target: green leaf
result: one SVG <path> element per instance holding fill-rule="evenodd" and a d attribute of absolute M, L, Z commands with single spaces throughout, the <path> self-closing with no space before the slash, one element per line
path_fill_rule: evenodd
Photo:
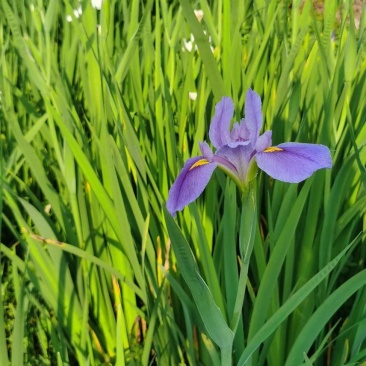
<path fill-rule="evenodd" d="M 310 318 L 299 335 L 291 349 L 286 362 L 286 366 L 296 365 L 300 360 L 299 356 L 300 352 L 304 350 L 308 351 L 318 335 L 322 330 L 337 310 L 357 291 L 361 288 L 366 285 L 366 270 L 363 270 L 352 277 L 333 292 L 318 308 Z M 350 244 L 346 249 L 350 247 Z M 343 252 L 340 254 L 344 254 L 344 250 Z"/>
<path fill-rule="evenodd" d="M 199 51 L 200 52 L 200 56 L 204 65 L 207 76 L 210 82 L 211 87 L 216 100 L 218 101 L 223 96 L 229 93 L 229 90 L 225 90 L 224 82 L 220 73 L 215 59 L 210 46 L 208 36 L 204 33 L 201 25 L 198 21 L 188 0 L 180 0 L 181 5 L 183 9 L 183 13 L 187 20 L 193 35 Z"/>
<path fill-rule="evenodd" d="M 279 326 L 296 308 L 330 273 L 354 243 L 351 243 L 336 257 L 312 278 L 286 301 L 276 312 L 260 329 L 248 343 L 239 360 L 238 365 L 245 365 L 253 353 Z M 298 365 L 294 358 L 290 363 L 287 359 L 287 366 Z M 302 356 L 302 350 L 305 348 L 300 348 L 297 353 L 294 353 L 296 357 Z M 362 280 L 366 282 L 366 276 Z M 312 331 L 312 327 L 308 330 Z"/>
<path fill-rule="evenodd" d="M 233 340 L 233 333 L 227 325 L 219 308 L 215 302 L 211 293 L 207 285 L 204 281 L 200 274 L 193 255 L 188 243 L 170 214 L 164 209 L 165 220 L 174 251 L 179 267 L 180 271 L 192 294 L 194 302 L 206 328 L 210 336 L 217 345 L 222 349 L 226 349 L 231 347 Z"/>

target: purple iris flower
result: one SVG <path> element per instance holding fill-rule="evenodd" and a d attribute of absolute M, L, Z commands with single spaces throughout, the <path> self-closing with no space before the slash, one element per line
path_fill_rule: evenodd
<path fill-rule="evenodd" d="M 272 177 L 285 182 L 294 183 L 300 182 L 311 176 L 318 169 L 333 167 L 329 149 L 325 145 L 289 142 L 285 143 L 272 147 L 272 131 L 267 131 L 260 135 L 262 124 L 261 99 L 253 90 L 249 89 L 246 94 L 245 117 L 240 123 L 236 122 L 230 131 L 230 123 L 234 113 L 234 105 L 232 99 L 226 96 L 215 106 L 215 114 L 210 125 L 209 138 L 216 151 L 212 151 L 206 142 L 200 143 L 201 156 L 188 159 L 170 190 L 167 203 L 167 210 L 173 215 L 195 200 L 202 192 L 208 183 L 216 167 L 220 168 L 230 176 L 241 189 L 245 188 L 252 176 L 253 166 L 256 170 L 256 165 Z"/>

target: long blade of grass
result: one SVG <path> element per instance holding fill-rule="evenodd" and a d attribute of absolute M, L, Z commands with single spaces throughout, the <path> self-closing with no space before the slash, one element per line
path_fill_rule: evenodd
<path fill-rule="evenodd" d="M 124 53 L 116 72 L 116 79 L 120 85 L 126 76 L 132 61 L 134 60 L 134 54 L 143 35 L 145 25 L 151 13 L 151 9 L 154 2 L 154 0 L 149 0 L 146 4 L 144 10 L 142 18 L 140 22 L 136 31 L 130 40 L 129 40 L 127 48 Z"/>
<path fill-rule="evenodd" d="M 24 328 L 26 323 L 26 319 L 29 300 L 26 295 L 25 286 L 25 280 L 23 280 L 19 293 L 18 300 L 15 317 L 15 322 L 13 332 L 13 339 L 14 345 L 11 357 L 11 362 L 12 366 L 16 366 L 24 364 L 24 349 L 23 344 L 24 332 Z"/>
<path fill-rule="evenodd" d="M 225 89 L 224 83 L 219 71 L 216 61 L 211 50 L 207 35 L 204 34 L 201 24 L 198 21 L 188 0 L 180 0 L 184 15 L 186 18 L 191 30 L 200 53 L 200 56 L 205 67 L 205 71 L 210 82 L 211 87 L 216 100 L 218 100 L 224 95 L 229 94 L 230 91 Z"/>
<path fill-rule="evenodd" d="M 363 270 L 355 275 L 343 284 L 328 297 L 314 313 L 309 320 L 298 337 L 289 353 L 288 357 L 286 361 L 286 366 L 298 364 L 301 360 L 299 356 L 303 350 L 308 351 L 315 340 L 317 335 L 321 332 L 325 325 L 342 304 L 357 291 L 361 288 L 366 285 L 366 270 Z"/>
<path fill-rule="evenodd" d="M 352 242 L 336 257 L 319 272 L 313 277 L 301 288 L 286 301 L 277 311 L 260 329 L 248 343 L 239 360 L 238 365 L 245 365 L 253 353 L 261 344 L 266 338 L 268 338 L 289 315 L 329 274 L 335 267 L 347 252 L 354 244 L 354 242 Z M 298 363 L 294 362 L 292 363 L 288 363 L 288 365 L 294 365 Z M 364 283 L 366 278 L 363 278 Z M 296 354 L 298 355 L 302 353 L 301 352 Z"/>
<path fill-rule="evenodd" d="M 308 180 L 303 187 L 296 201 L 292 206 L 287 222 L 285 223 L 279 236 L 264 273 L 256 299 L 254 307 L 248 336 L 250 341 L 254 337 L 256 333 L 262 325 L 264 323 L 276 283 L 273 279 L 277 279 L 287 252 L 291 243 L 291 239 L 293 236 L 303 208 L 311 185 L 311 180 Z"/>
<path fill-rule="evenodd" d="M 195 303 L 205 326 L 209 334 L 217 345 L 222 349 L 226 349 L 231 347 L 233 340 L 233 333 L 227 325 L 221 312 L 215 302 L 209 289 L 199 273 L 197 266 L 189 245 L 171 216 L 166 210 L 164 210 L 166 223 L 173 247 L 182 275 L 188 286 L 192 294 Z"/>
<path fill-rule="evenodd" d="M 66 126 L 60 121 L 59 125 L 58 125 L 70 147 L 79 166 L 82 170 L 92 188 L 95 192 L 101 205 L 104 209 L 111 224 L 121 242 L 122 246 L 125 242 L 124 238 L 127 233 L 122 231 L 119 223 L 119 219 L 116 214 L 114 206 L 109 195 L 108 195 L 90 163 L 79 145 Z M 126 249 L 126 253 L 132 265 L 138 283 L 143 286 L 144 281 L 135 251 Z M 146 297 L 145 295 L 141 298 L 146 302 Z"/>

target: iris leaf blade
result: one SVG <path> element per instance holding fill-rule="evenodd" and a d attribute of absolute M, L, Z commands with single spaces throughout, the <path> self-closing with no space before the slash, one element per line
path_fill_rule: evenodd
<path fill-rule="evenodd" d="M 209 334 L 217 345 L 222 349 L 231 347 L 233 339 L 233 334 L 225 321 L 221 312 L 214 300 L 212 294 L 199 273 L 199 272 L 189 245 L 171 216 L 166 210 L 164 210 L 165 218 L 167 226 L 172 242 L 173 247 L 182 275 L 191 291 L 195 303 L 205 326 Z"/>

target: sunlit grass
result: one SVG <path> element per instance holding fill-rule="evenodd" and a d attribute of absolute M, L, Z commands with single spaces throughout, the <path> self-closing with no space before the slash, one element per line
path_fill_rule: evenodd
<path fill-rule="evenodd" d="M 366 86 L 365 11 L 356 15 L 350 1 L 325 1 L 323 15 L 308 1 L 279 2 L 273 1 L 201 1 L 194 5 L 205 13 L 199 22 L 189 1 L 105 1 L 99 12 L 87 0 L 80 3 L 82 12 L 75 15 L 79 2 L 40 1 L 36 2 L 2 0 L 0 26 L 1 209 L 0 364 L 104 364 L 225 364 L 224 343 L 231 341 L 229 328 L 235 329 L 232 358 L 235 365 L 330 365 L 358 364 L 366 359 L 365 305 L 366 295 L 365 248 L 366 168 Z M 275 181 L 261 173 L 258 177 L 253 226 L 253 254 L 248 265 L 248 280 L 241 276 L 240 247 L 248 234 L 237 188 L 220 172 L 215 173 L 204 194 L 173 220 L 164 213 L 168 190 L 187 157 L 198 155 L 198 143 L 208 139 L 208 128 L 215 104 L 225 94 L 234 99 L 236 120 L 243 116 L 244 96 L 249 86 L 263 97 L 264 130 L 272 129 L 274 144 L 286 141 L 321 143 L 332 149 L 333 169 L 319 172 L 303 184 L 293 185 Z M 193 273 L 206 286 L 199 299 L 197 284 L 188 280 Z M 236 294 L 245 295 L 243 309 L 235 313 Z M 183 42 L 194 34 L 190 51 Z M 207 301 L 207 311 L 203 313 L 201 300 Z M 207 330 L 209 319 L 218 321 Z"/>

